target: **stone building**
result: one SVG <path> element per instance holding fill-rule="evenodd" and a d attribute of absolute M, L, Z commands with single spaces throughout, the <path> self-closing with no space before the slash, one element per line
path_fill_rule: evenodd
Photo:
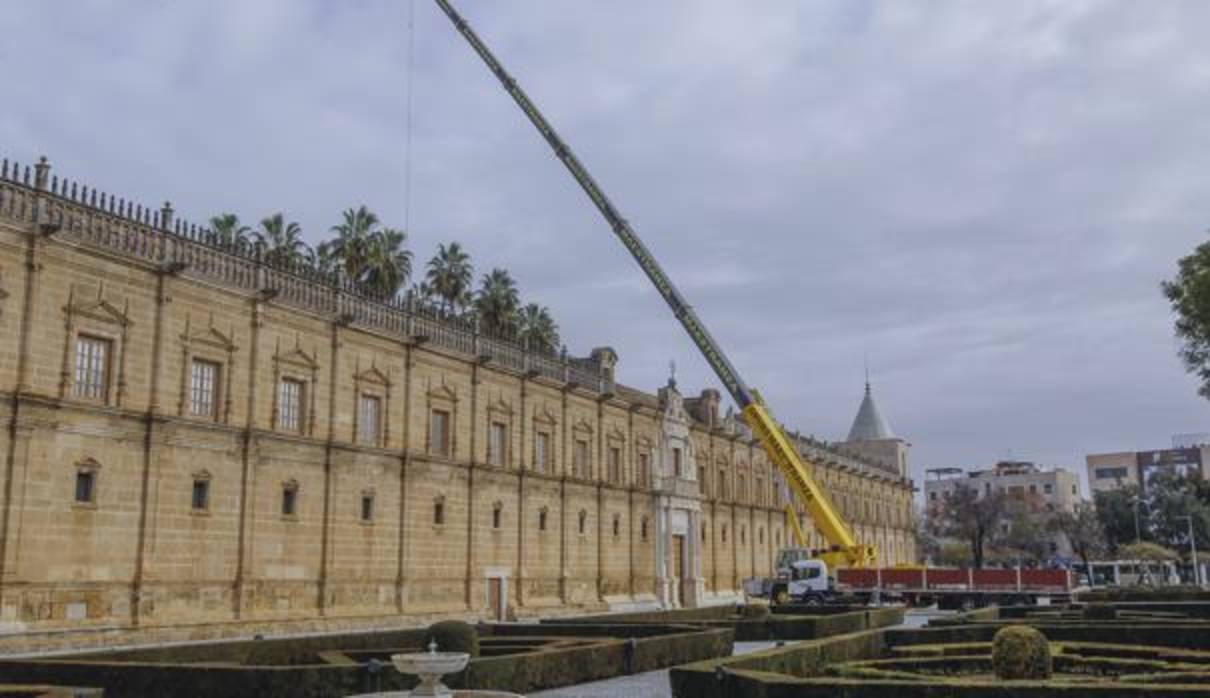
<path fill-rule="evenodd" d="M 52 176 L 45 161 L 23 169 L 4 160 L 0 174 L 0 434 L 0 620 L 10 632 L 105 628 L 165 639 L 248 632 L 364 627 L 439 616 L 520 617 L 593 609 L 700 605 L 736 599 L 745 577 L 767 574 L 786 536 L 777 479 L 748 430 L 732 416 L 720 417 L 717 391 L 684 400 L 671 383 L 654 395 L 615 382 L 616 353 L 603 347 L 582 358 L 534 353 L 412 299 L 376 301 L 309 269 L 271 265 L 257 250 L 219 245 L 207 232 L 177 220 L 170 205 L 154 211 Z M 913 559 L 910 481 L 816 443 L 818 475 L 860 531 L 899 560 Z"/>

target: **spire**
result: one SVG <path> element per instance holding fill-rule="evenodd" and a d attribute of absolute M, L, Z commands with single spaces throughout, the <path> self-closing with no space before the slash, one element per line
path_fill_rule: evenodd
<path fill-rule="evenodd" d="M 847 438 L 848 442 L 888 439 L 896 438 L 886 421 L 882 417 L 873 399 L 867 370 L 864 396 Z"/>

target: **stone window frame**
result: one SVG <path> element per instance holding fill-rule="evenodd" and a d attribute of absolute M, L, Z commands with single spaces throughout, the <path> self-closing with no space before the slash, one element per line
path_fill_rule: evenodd
<path fill-rule="evenodd" d="M 274 431 L 308 437 L 314 435 L 317 418 L 317 403 L 319 363 L 316 357 L 306 353 L 296 342 L 295 348 L 283 354 L 279 345 L 273 357 L 273 384 L 271 414 L 271 424 Z M 279 422 L 281 406 L 280 405 L 282 380 L 293 380 L 299 382 L 303 388 L 299 406 L 300 410 L 298 430 L 283 430 Z"/>
<path fill-rule="evenodd" d="M 438 494 L 433 499 L 433 513 L 431 521 L 432 526 L 437 529 L 441 529 L 446 525 L 445 516 L 445 507 L 446 499 L 444 495 Z"/>
<path fill-rule="evenodd" d="M 190 514 L 196 516 L 208 516 L 211 512 L 213 478 L 210 472 L 205 469 L 191 473 L 190 506 Z M 203 501 L 203 506 L 197 507 L 197 494 L 199 484 L 203 485 L 204 491 Z"/>
<path fill-rule="evenodd" d="M 577 534 L 582 537 L 587 537 L 587 520 L 588 512 L 584 509 L 580 509 L 577 515 L 578 519 L 577 528 Z"/>
<path fill-rule="evenodd" d="M 353 406 L 352 443 L 375 448 L 389 448 L 391 444 L 390 433 L 390 411 L 392 384 L 391 378 L 372 364 L 370 368 L 363 371 L 355 371 L 353 379 Z M 373 440 L 369 443 L 363 438 L 361 421 L 362 417 L 362 398 L 378 399 L 378 408 L 377 423 Z"/>
<path fill-rule="evenodd" d="M 534 437 L 531 445 L 530 466 L 534 471 L 544 474 L 556 474 L 556 465 L 558 461 L 555 454 L 556 444 L 555 434 L 558 430 L 558 420 L 552 412 L 544 407 L 541 411 L 537 412 L 532 419 L 532 429 Z M 545 462 L 540 464 L 538 460 L 538 447 L 539 435 L 546 435 L 546 443 Z"/>
<path fill-rule="evenodd" d="M 635 442 L 634 463 L 634 486 L 640 489 L 649 489 L 652 485 L 652 465 L 654 449 L 654 445 L 649 436 L 644 435 L 637 438 Z"/>
<path fill-rule="evenodd" d="M 627 441 L 625 433 L 614 424 L 612 430 L 606 433 L 601 456 L 602 460 L 602 466 L 601 479 L 613 485 L 622 486 L 628 482 Z M 615 474 L 612 459 L 616 452 L 617 461 Z"/>
<path fill-rule="evenodd" d="M 739 530 L 739 545 L 747 545 L 746 538 L 746 524 L 741 524 Z"/>
<path fill-rule="evenodd" d="M 570 435 L 571 441 L 571 477 L 578 480 L 587 481 L 594 481 L 594 461 L 593 454 L 594 432 L 591 425 L 586 421 L 582 419 L 572 427 Z M 575 458 L 579 452 L 579 446 L 582 442 L 585 446 L 584 450 L 585 460 L 583 467 L 584 472 L 580 472 Z"/>
<path fill-rule="evenodd" d="M 548 507 L 543 506 L 538 509 L 538 528 L 539 532 L 543 532 L 547 531 L 548 515 Z"/>
<path fill-rule="evenodd" d="M 376 492 L 373 487 L 362 488 L 360 493 L 359 502 L 358 518 L 360 524 L 368 526 L 374 525 L 378 517 Z M 367 502 L 368 504 L 368 513 L 367 510 Z"/>
<path fill-rule="evenodd" d="M 612 517 L 611 528 L 612 537 L 616 540 L 620 538 L 620 532 L 621 530 L 620 525 L 621 519 L 620 514 L 614 513 Z"/>
<path fill-rule="evenodd" d="M 299 503 L 300 483 L 295 479 L 291 478 L 281 482 L 281 497 L 279 502 L 280 506 L 279 511 L 280 519 L 284 521 L 299 521 Z"/>
<path fill-rule="evenodd" d="M 71 500 L 73 509 L 98 509 L 99 491 L 99 476 L 102 466 L 97 460 L 91 457 L 85 457 L 74 464 L 73 470 L 74 476 L 72 480 L 72 495 Z M 87 476 L 89 480 L 88 492 L 89 498 L 82 500 L 78 498 L 80 491 L 80 480 L 81 476 Z"/>
<path fill-rule="evenodd" d="M 758 539 L 757 544 L 763 546 L 765 542 L 764 531 L 764 526 L 758 526 Z"/>
<path fill-rule="evenodd" d="M 726 523 L 722 523 L 720 530 L 720 537 L 721 543 L 726 544 L 727 542 L 727 532 L 728 528 Z"/>
<path fill-rule="evenodd" d="M 640 535 L 641 541 L 647 541 L 649 534 L 649 520 L 647 516 L 642 516 L 640 522 Z"/>
<path fill-rule="evenodd" d="M 498 399 L 494 402 L 489 403 L 485 411 L 486 415 L 485 452 L 485 463 L 493 467 L 508 469 L 514 466 L 512 442 L 513 441 L 514 412 L 511 405 L 502 399 Z M 493 463 L 492 434 L 493 428 L 497 425 L 503 426 L 503 440 L 501 456 L 498 463 Z"/>
<path fill-rule="evenodd" d="M 503 531 L 503 501 L 497 500 L 492 504 L 491 513 L 491 527 L 493 531 L 498 532 Z"/>
<path fill-rule="evenodd" d="M 98 286 L 97 297 L 93 300 L 77 299 L 74 285 L 69 293 L 68 304 L 63 308 L 65 319 L 65 334 L 59 390 L 59 399 L 70 399 L 85 403 L 119 407 L 123 406 L 126 390 L 126 351 L 130 328 L 133 324 L 129 317 L 129 301 L 121 310 L 105 299 L 103 286 Z M 105 394 L 102 400 L 75 395 L 75 363 L 79 336 L 93 337 L 109 342 L 109 355 L 106 362 Z"/>
<path fill-rule="evenodd" d="M 230 422 L 233 392 L 234 357 L 238 348 L 232 340 L 233 332 L 226 334 L 213 327 L 213 320 L 204 330 L 194 331 L 191 327 L 191 321 L 187 315 L 185 330 L 180 337 L 182 362 L 177 409 L 177 415 L 181 417 L 226 424 Z M 217 374 L 214 389 L 214 404 L 213 415 L 208 416 L 194 414 L 192 407 L 192 376 L 194 359 L 217 364 Z"/>
<path fill-rule="evenodd" d="M 456 458 L 458 443 L 457 435 L 458 413 L 457 409 L 459 398 L 454 390 L 443 384 L 427 391 L 426 395 L 425 448 L 425 453 L 430 456 L 451 460 Z M 445 445 L 444 453 L 436 451 L 432 440 L 433 432 L 433 418 L 434 412 L 444 412 L 448 417 L 446 426 Z"/>

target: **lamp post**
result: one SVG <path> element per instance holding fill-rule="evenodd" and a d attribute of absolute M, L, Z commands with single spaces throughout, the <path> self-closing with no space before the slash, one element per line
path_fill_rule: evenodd
<path fill-rule="evenodd" d="M 1195 585 L 1201 586 L 1201 577 L 1197 557 L 1195 537 L 1194 529 L 1191 515 L 1177 517 L 1187 522 L 1190 541 L 1191 559 L 1193 567 Z"/>

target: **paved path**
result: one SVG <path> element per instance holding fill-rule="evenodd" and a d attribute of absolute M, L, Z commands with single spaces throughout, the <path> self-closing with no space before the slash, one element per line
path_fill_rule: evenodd
<path fill-rule="evenodd" d="M 576 685 L 529 694 L 530 698 L 671 698 L 671 689 L 667 669 Z M 734 654 L 739 655 L 775 647 L 775 642 L 735 642 Z M 946 614 L 926 611 L 908 613 L 902 627 L 922 627 L 931 616 Z"/>

